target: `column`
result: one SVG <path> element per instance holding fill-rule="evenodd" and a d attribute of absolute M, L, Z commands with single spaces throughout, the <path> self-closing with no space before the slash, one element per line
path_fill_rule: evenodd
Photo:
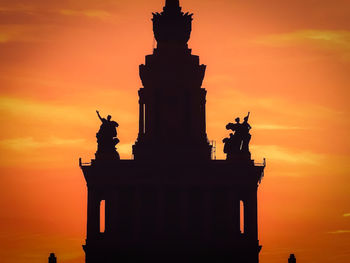
<path fill-rule="evenodd" d="M 240 200 L 237 194 L 233 194 L 232 203 L 232 208 L 231 206 L 232 212 L 232 216 L 233 232 L 235 236 L 239 236 L 240 232 Z"/>
<path fill-rule="evenodd" d="M 244 231 L 249 238 L 256 240 L 258 239 L 258 232 L 257 211 L 257 190 L 256 188 L 247 194 L 245 199 L 244 202 Z"/>
<path fill-rule="evenodd" d="M 139 136 L 140 136 L 144 134 L 144 105 L 143 98 L 142 94 L 143 94 L 141 90 L 139 90 L 139 121 Z"/>
<path fill-rule="evenodd" d="M 99 209 L 100 201 L 95 190 L 90 188 L 88 188 L 88 203 L 87 224 L 87 239 L 96 237 L 99 233 L 100 217 L 100 213 Z"/>
<path fill-rule="evenodd" d="M 232 233 L 234 236 L 235 239 L 237 235 L 238 236 L 239 236 L 240 230 L 240 201 L 238 197 L 234 194 L 234 190 L 231 190 L 230 197 L 230 217 Z"/>
<path fill-rule="evenodd" d="M 205 238 L 206 242 L 207 241 L 211 240 L 213 231 L 212 216 L 212 189 L 208 188 L 203 189 L 204 193 L 203 199 L 203 203 L 205 204 L 204 208 L 203 217 L 204 224 L 203 230 Z"/>
<path fill-rule="evenodd" d="M 182 232 L 182 236 L 185 236 L 188 231 L 188 224 L 189 216 L 188 212 L 189 208 L 189 193 L 188 188 L 184 187 L 180 190 L 180 212 L 182 213 L 181 216 L 181 221 L 180 223 L 182 227 L 181 232 Z"/>
<path fill-rule="evenodd" d="M 165 228 L 165 204 L 166 206 L 165 197 L 165 190 L 163 185 L 160 185 L 157 189 L 157 208 L 156 212 L 157 212 L 156 216 L 157 222 L 157 233 L 160 237 L 163 233 Z"/>
<path fill-rule="evenodd" d="M 201 113 L 200 123 L 200 127 L 201 131 L 200 131 L 202 136 L 205 136 L 206 132 L 206 93 L 207 93 L 205 89 L 201 89 L 200 98 L 200 106 L 201 110 L 200 115 Z"/>
<path fill-rule="evenodd" d="M 142 219 L 140 211 L 141 209 L 141 199 L 142 197 L 140 192 L 141 190 L 139 186 L 136 186 L 134 190 L 135 191 L 133 201 L 133 212 L 132 216 L 133 224 L 133 240 L 137 242 L 138 241 L 140 240 L 141 225 L 141 221 Z"/>

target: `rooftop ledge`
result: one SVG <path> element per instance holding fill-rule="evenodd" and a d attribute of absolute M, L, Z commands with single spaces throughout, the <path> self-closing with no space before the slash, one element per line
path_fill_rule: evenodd
<path fill-rule="evenodd" d="M 231 184 L 236 182 L 247 183 L 251 182 L 252 185 L 259 184 L 264 176 L 264 170 L 266 166 L 265 158 L 262 163 L 257 163 L 252 160 L 210 160 L 206 161 L 190 160 L 173 160 L 169 161 L 157 160 L 151 162 L 131 159 L 106 161 L 98 160 L 92 160 L 88 163 L 79 158 L 79 164 L 84 174 L 86 180 L 90 182 L 96 182 L 96 178 L 100 178 L 98 183 L 109 182 L 109 183 L 122 182 L 135 183 L 140 182 L 147 183 L 148 181 L 155 182 L 159 179 L 168 183 L 198 182 L 196 180 L 200 179 L 201 183 L 216 184 Z M 188 177 L 189 173 L 193 176 Z M 110 181 L 112 177 L 114 181 Z"/>
<path fill-rule="evenodd" d="M 167 162 L 163 161 L 158 164 L 162 165 L 166 165 L 168 164 L 170 165 L 175 163 L 196 164 L 204 164 L 208 163 L 223 164 L 230 164 L 234 166 L 241 166 L 246 165 L 260 167 L 266 167 L 266 159 L 264 158 L 262 162 L 255 162 L 255 160 L 243 161 L 239 160 L 235 161 L 230 161 L 223 159 L 218 159 L 206 161 L 196 161 L 188 162 L 181 160 L 180 159 L 177 163 L 176 161 L 171 161 Z M 143 164 L 154 164 L 156 163 L 151 163 L 148 161 L 139 161 L 132 159 L 111 160 L 107 161 L 101 161 L 93 159 L 92 158 L 90 162 L 83 162 L 82 158 L 79 158 L 79 166 L 82 167 L 90 166 L 95 165 L 110 165 L 114 166 L 119 164 L 123 165 L 124 164 L 138 163 Z"/>

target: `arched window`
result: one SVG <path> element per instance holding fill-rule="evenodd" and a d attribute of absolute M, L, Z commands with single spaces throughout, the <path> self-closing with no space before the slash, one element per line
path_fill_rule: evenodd
<path fill-rule="evenodd" d="M 240 230 L 241 234 L 244 234 L 244 203 L 241 199 L 240 204 Z"/>
<path fill-rule="evenodd" d="M 101 200 L 100 205 L 100 233 L 104 233 L 105 231 L 105 200 Z"/>

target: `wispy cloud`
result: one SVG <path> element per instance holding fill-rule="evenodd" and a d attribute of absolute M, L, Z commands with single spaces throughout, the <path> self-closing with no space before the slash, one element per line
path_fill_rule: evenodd
<path fill-rule="evenodd" d="M 30 137 L 25 137 L 23 138 L 17 138 L 0 140 L 0 147 L 17 151 L 24 151 L 43 148 L 52 147 L 64 147 L 68 146 L 81 145 L 83 144 L 85 140 L 83 139 L 66 139 L 53 137 L 49 139 L 43 140 L 35 140 L 34 138 Z"/>
<path fill-rule="evenodd" d="M 254 127 L 254 129 L 265 130 L 298 130 L 307 129 L 306 127 L 292 126 L 285 125 L 271 124 L 255 124 Z"/>
<path fill-rule="evenodd" d="M 308 130 L 314 128 L 314 124 L 320 120 L 325 121 L 341 120 L 342 123 L 347 122 L 344 112 L 338 110 L 333 108 L 318 104 L 313 104 L 309 102 L 306 102 L 291 100 L 285 97 L 263 96 L 258 96 L 242 92 L 236 89 L 226 88 L 215 94 L 211 100 L 214 105 L 215 102 L 215 112 L 220 112 L 220 116 L 224 116 L 228 108 L 234 101 L 236 109 L 246 109 L 246 111 L 250 110 L 254 119 L 255 113 L 263 112 L 265 114 L 269 114 L 269 120 L 261 120 L 256 124 L 254 124 L 254 130 L 256 127 L 262 130 Z M 270 116 L 279 116 L 279 120 L 274 119 Z M 228 75 L 226 79 L 230 79 Z M 214 119 L 218 119 L 216 115 Z M 241 114 L 247 114 L 245 112 Z"/>
<path fill-rule="evenodd" d="M 255 42 L 262 44 L 276 46 L 281 46 L 285 45 L 305 43 L 305 41 L 312 42 L 316 44 L 331 48 L 338 47 L 349 50 L 350 49 L 349 45 L 350 41 L 350 31 L 333 31 L 311 30 L 301 30 L 287 33 L 270 35 L 259 37 Z"/>
<path fill-rule="evenodd" d="M 342 216 L 346 217 L 350 217 L 350 213 L 346 213 Z"/>
<path fill-rule="evenodd" d="M 0 44 L 2 43 L 15 42 L 33 42 L 46 41 L 48 40 L 48 36 L 43 37 L 47 32 L 52 30 L 53 28 L 52 26 L 48 25 L 22 25 L 18 24 L 20 25 L 0 25 Z"/>
<path fill-rule="evenodd" d="M 14 116 L 20 116 L 20 118 L 35 118 L 38 120 L 51 122 L 52 121 L 57 122 L 57 120 L 64 120 L 70 122 L 79 122 L 80 118 L 84 118 L 84 113 L 80 110 L 73 106 L 61 105 L 57 105 L 44 102 L 27 100 L 26 99 L 6 97 L 0 97 L 0 113 L 4 115 L 10 114 Z"/>
<path fill-rule="evenodd" d="M 33 120 L 33 123 L 44 123 L 48 124 L 50 123 L 61 126 L 65 125 L 69 126 L 74 125 L 80 125 L 84 127 L 95 125 L 98 120 L 95 112 L 96 108 L 90 105 L 77 107 L 71 104 L 52 103 L 43 101 L 29 100 L 30 99 L 11 97 L 4 97 L 0 96 L 0 115 L 5 116 L 9 115 L 22 120 L 28 119 Z M 107 109 L 102 113 L 111 112 L 118 116 L 118 122 L 124 124 L 129 123 L 133 123 L 133 114 L 123 108 L 123 104 L 112 107 L 104 100 L 104 104 Z M 110 92 L 103 90 L 96 93 L 88 93 L 87 100 L 89 96 L 96 98 L 100 98 L 100 96 L 116 98 L 117 97 L 124 93 L 112 91 Z M 124 96 L 125 103 L 129 103 L 130 97 Z M 110 104 L 115 104 L 115 100 L 111 100 Z"/>
<path fill-rule="evenodd" d="M 254 145 L 251 147 L 255 154 L 259 156 L 263 153 L 268 155 L 270 160 L 275 160 L 283 162 L 292 163 L 305 164 L 314 165 L 319 164 L 324 157 L 323 155 L 310 152 L 295 152 L 285 148 L 275 145 Z"/>
<path fill-rule="evenodd" d="M 335 230 L 337 231 L 333 231 L 327 232 L 330 234 L 346 234 L 350 233 L 350 230 Z"/>
<path fill-rule="evenodd" d="M 57 23 L 52 23 L 52 21 L 48 21 L 40 24 L 36 23 L 31 24 L 30 22 L 23 24 L 18 23 L 12 24 L 4 24 L 0 25 L 0 44 L 8 43 L 13 42 L 32 42 L 47 41 L 51 40 L 53 36 L 57 36 L 51 32 L 55 32 L 59 29 Z M 59 10 L 45 10 L 43 11 L 37 10 L 31 7 L 24 6 L 17 8 L 0 8 L 0 13 L 14 14 L 19 12 L 24 13 L 28 15 L 32 15 L 37 18 L 39 17 L 52 16 L 50 17 L 56 16 L 56 21 L 66 20 L 66 17 L 61 16 L 70 16 L 83 17 L 102 20 L 108 20 L 116 17 L 107 11 L 94 9 L 82 10 L 65 9 Z M 57 16 L 62 18 L 60 20 Z"/>
<path fill-rule="evenodd" d="M 0 6 L 0 12 L 3 13 L 18 13 L 33 14 L 35 10 L 35 8 L 33 6 L 21 4 L 20 5 L 10 6 Z"/>
<path fill-rule="evenodd" d="M 71 16 L 83 16 L 92 18 L 105 19 L 112 17 L 112 14 L 104 10 L 94 10 L 96 9 L 82 10 L 64 9 L 60 10 L 59 9 L 59 13 L 62 15 Z"/>
<path fill-rule="evenodd" d="M 312 46 L 318 48 L 335 51 L 341 54 L 342 59 L 349 61 L 350 59 L 350 31 L 340 30 L 301 30 L 282 34 L 277 34 L 264 36 L 260 37 L 254 41 L 256 43 L 269 46 L 274 46 L 278 47 L 285 46 L 291 46 L 296 45 L 307 44 Z"/>

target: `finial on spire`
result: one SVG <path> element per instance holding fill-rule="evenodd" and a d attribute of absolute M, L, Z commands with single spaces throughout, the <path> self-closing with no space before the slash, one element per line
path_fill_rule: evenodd
<path fill-rule="evenodd" d="M 48 262 L 51 263 L 57 263 L 57 259 L 54 253 L 50 253 L 50 255 L 48 259 Z"/>
<path fill-rule="evenodd" d="M 166 0 L 165 7 L 163 9 L 164 12 L 169 13 L 181 13 L 181 9 L 180 5 L 179 0 Z"/>
<path fill-rule="evenodd" d="M 166 2 L 165 6 L 168 7 L 178 7 L 180 6 L 179 1 L 180 0 L 166 0 Z"/>
<path fill-rule="evenodd" d="M 290 254 L 290 256 L 288 260 L 288 263 L 296 263 L 296 258 L 294 254 Z"/>

